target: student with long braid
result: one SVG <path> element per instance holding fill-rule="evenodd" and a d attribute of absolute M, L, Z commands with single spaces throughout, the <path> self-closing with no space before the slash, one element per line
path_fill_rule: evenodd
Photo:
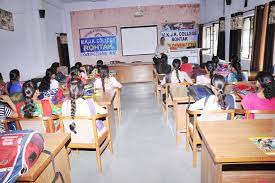
<path fill-rule="evenodd" d="M 180 83 L 185 81 L 189 83 L 189 84 L 193 84 L 193 82 L 189 75 L 185 72 L 180 71 L 181 61 L 178 59 L 174 59 L 172 64 L 173 66 L 173 71 L 171 73 L 171 83 Z M 166 83 L 167 80 L 165 79 L 163 79 L 161 83 L 162 85 Z"/>
<path fill-rule="evenodd" d="M 76 116 L 89 117 L 92 115 L 99 114 L 105 114 L 106 110 L 97 104 L 92 98 L 86 99 L 83 98 L 84 92 L 84 86 L 81 80 L 79 79 L 72 79 L 69 83 L 69 94 L 70 98 L 65 101 L 64 102 L 62 106 L 62 115 L 65 116 L 71 116 L 73 120 Z M 97 125 L 99 131 L 104 126 L 102 122 L 98 120 Z M 76 129 L 75 128 L 76 124 L 72 124 L 71 123 L 70 128 L 72 132 L 76 133 Z"/>
<path fill-rule="evenodd" d="M 214 75 L 211 80 L 211 87 L 214 94 L 207 97 L 201 99 L 190 105 L 189 109 L 192 110 L 214 110 L 223 109 L 221 110 L 230 109 L 234 109 L 235 107 L 235 100 L 233 96 L 231 95 L 227 95 L 224 93 L 224 89 L 226 84 L 226 82 L 225 78 L 221 75 Z M 212 120 L 218 120 L 216 119 L 222 120 L 226 120 L 227 116 L 228 115 L 220 114 L 222 115 L 217 114 L 213 115 L 209 115 L 204 114 L 206 115 L 201 115 L 198 120 L 203 120 L 207 121 Z"/>
<path fill-rule="evenodd" d="M 99 89 L 103 89 L 103 91 L 115 88 L 122 88 L 122 85 L 117 81 L 115 77 L 109 76 L 109 69 L 107 65 L 102 65 L 100 68 L 99 72 L 100 78 L 96 78 L 95 82 L 94 83 L 95 88 Z"/>
<path fill-rule="evenodd" d="M 57 115 L 61 113 L 61 110 L 59 106 L 57 105 L 53 105 L 53 104 L 49 98 L 45 98 L 42 100 L 38 100 L 38 94 L 39 94 L 36 90 L 36 88 L 33 82 L 31 81 L 26 81 L 23 85 L 23 89 L 24 101 L 21 102 L 17 104 L 18 109 L 19 107 L 18 113 L 21 118 L 23 116 L 29 118 L 40 116 L 39 117 L 47 116 L 48 115 L 55 114 Z M 49 110 L 47 109 L 51 109 L 51 111 L 48 111 L 46 112 L 50 114 L 45 114 L 46 110 Z M 50 102 L 45 102 L 47 100 Z"/>

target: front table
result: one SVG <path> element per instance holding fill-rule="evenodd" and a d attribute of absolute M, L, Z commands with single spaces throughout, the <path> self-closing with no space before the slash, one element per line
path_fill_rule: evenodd
<path fill-rule="evenodd" d="M 275 156 L 267 155 L 249 140 L 250 137 L 265 136 L 275 136 L 275 119 L 263 119 L 261 120 L 240 120 L 209 122 L 198 122 L 198 129 L 202 139 L 202 149 L 201 182 L 204 183 L 275 183 Z"/>
<path fill-rule="evenodd" d="M 68 143 L 70 139 L 70 135 L 67 133 L 46 133 L 48 134 L 43 134 L 44 142 L 44 149 L 50 151 L 54 159 L 56 172 L 61 172 L 62 175 L 65 183 L 70 183 L 71 181 L 70 167 L 68 155 L 66 148 L 66 146 Z M 53 179 L 55 174 L 52 163 L 51 158 L 48 154 L 42 152 L 36 163 L 34 165 L 27 173 L 20 176 L 17 182 L 33 182 L 37 183 L 52 182 Z M 61 182 L 61 179 L 59 178 L 57 182 Z"/>

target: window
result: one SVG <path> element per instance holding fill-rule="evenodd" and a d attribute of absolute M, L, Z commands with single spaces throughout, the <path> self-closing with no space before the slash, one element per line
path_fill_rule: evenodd
<path fill-rule="evenodd" d="M 248 17 L 245 17 L 243 20 L 242 41 L 241 48 L 241 58 L 247 59 L 251 59 L 252 50 L 253 42 L 253 29 L 254 17 L 252 16 Z"/>
<path fill-rule="evenodd" d="M 206 27 L 205 28 L 204 45 L 205 48 L 211 48 L 205 53 L 210 54 L 217 55 L 218 37 L 219 29 L 219 25 L 218 23 L 214 23 L 213 25 Z"/>

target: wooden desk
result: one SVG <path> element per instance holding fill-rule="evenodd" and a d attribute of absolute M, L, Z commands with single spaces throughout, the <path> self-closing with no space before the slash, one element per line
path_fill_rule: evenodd
<path fill-rule="evenodd" d="M 56 171 L 61 172 L 66 183 L 70 183 L 71 181 L 70 168 L 68 154 L 66 148 L 65 148 L 67 144 L 70 139 L 70 135 L 66 133 L 59 133 L 55 134 L 53 133 L 49 134 L 43 134 L 44 142 L 45 140 L 44 149 L 50 151 L 54 157 Z M 38 183 L 47 182 L 52 182 L 53 179 L 55 174 L 52 164 L 50 156 L 42 152 L 42 153 L 37 161 L 33 167 L 25 174 L 24 174 L 20 177 L 19 178 L 17 182 L 34 182 Z M 59 177 L 57 182 L 61 182 Z"/>
<path fill-rule="evenodd" d="M 114 143 L 115 142 L 116 132 L 116 125 L 114 115 L 114 100 L 116 95 L 116 91 L 114 90 L 106 90 L 104 93 L 103 90 L 97 90 L 98 94 L 94 95 L 93 97 L 94 101 L 95 101 L 101 106 L 105 108 L 106 108 L 107 112 L 109 115 L 109 120 L 111 132 L 111 136 Z"/>
<path fill-rule="evenodd" d="M 116 78 L 122 83 L 131 83 L 144 82 L 148 82 L 153 81 L 153 76 L 152 72 L 153 68 L 153 63 L 151 62 L 140 62 L 138 63 L 128 63 L 112 64 L 107 66 L 109 66 L 109 70 L 115 70 L 117 73 Z"/>
<path fill-rule="evenodd" d="M 198 122 L 198 130 L 202 138 L 202 151 L 201 182 L 204 183 L 258 183 L 275 183 L 275 156 L 268 156 L 249 140 L 250 137 L 265 136 L 275 136 L 275 119 L 271 120 L 261 119 L 263 120 L 226 121 L 212 122 Z"/>
<path fill-rule="evenodd" d="M 176 120 L 176 141 L 177 145 L 181 143 L 182 138 L 181 137 L 181 132 L 186 133 L 186 111 L 189 102 L 188 91 L 187 87 L 183 86 L 175 85 L 171 85 L 170 88 L 170 95 L 173 103 L 175 122 Z M 190 101 L 192 104 L 194 101 L 194 100 L 191 96 Z"/>

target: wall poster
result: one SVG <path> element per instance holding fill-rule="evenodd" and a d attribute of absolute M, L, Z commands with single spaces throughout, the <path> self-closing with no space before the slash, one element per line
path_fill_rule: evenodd
<path fill-rule="evenodd" d="M 117 33 L 117 29 L 114 25 L 114 27 L 110 27 L 90 28 L 81 29 L 79 30 L 80 40 L 80 50 L 81 56 L 101 56 L 116 55 L 117 53 L 118 48 Z"/>
<path fill-rule="evenodd" d="M 166 42 L 168 45 L 170 49 L 170 51 L 180 51 L 181 49 L 190 48 L 196 48 L 197 46 L 198 35 L 198 31 L 196 26 L 194 22 L 189 23 L 185 23 L 184 22 L 180 23 L 168 23 L 162 24 L 162 28 L 161 35 L 163 37 L 165 37 Z"/>

